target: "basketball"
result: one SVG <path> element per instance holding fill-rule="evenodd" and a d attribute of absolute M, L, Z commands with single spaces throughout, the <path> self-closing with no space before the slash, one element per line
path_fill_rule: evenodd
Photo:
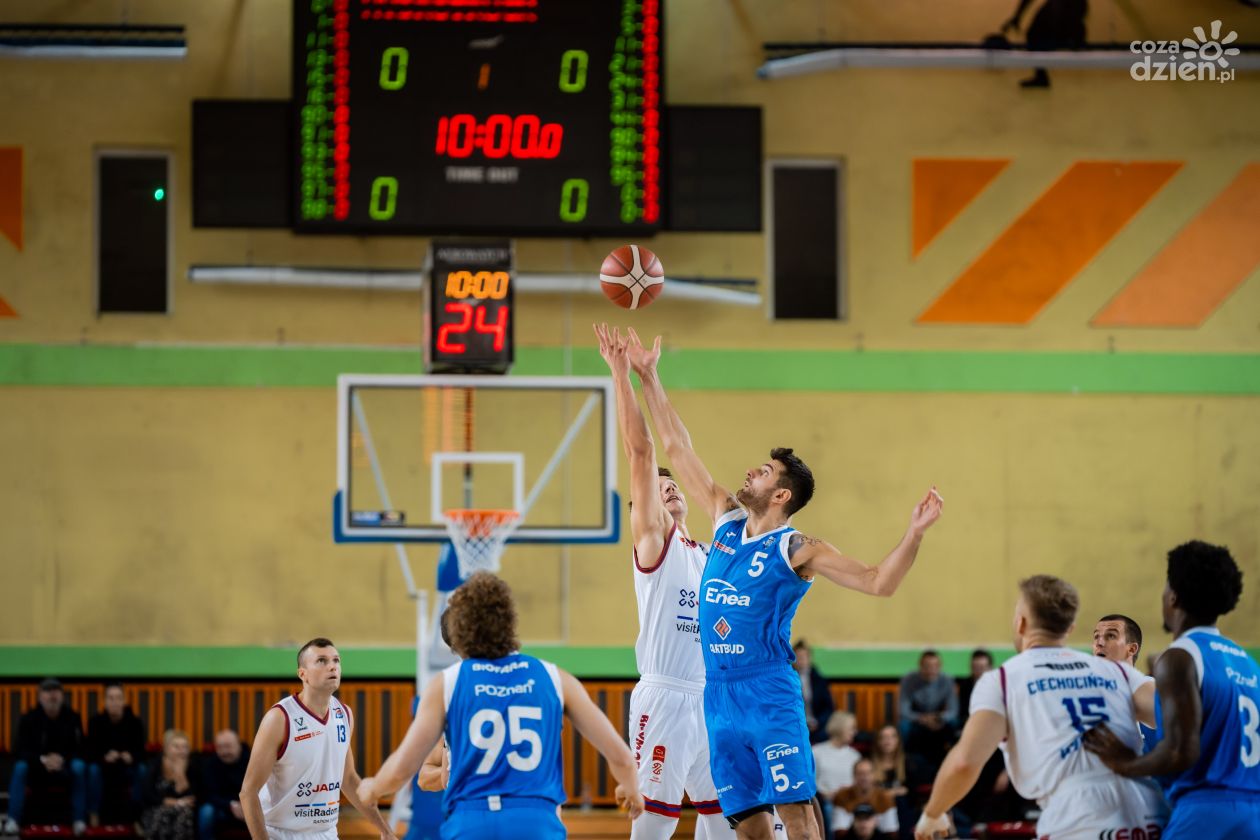
<path fill-rule="evenodd" d="M 631 244 L 614 249 L 603 261 L 600 272 L 601 287 L 605 295 L 620 307 L 632 310 L 647 306 L 660 294 L 664 285 L 664 271 L 658 258 L 650 249 Z"/>

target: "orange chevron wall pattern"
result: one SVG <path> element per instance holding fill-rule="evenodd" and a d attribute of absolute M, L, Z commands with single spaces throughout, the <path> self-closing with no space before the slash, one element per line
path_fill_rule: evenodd
<path fill-rule="evenodd" d="M 0 147 L 0 231 L 20 252 L 23 246 L 22 231 L 23 212 L 22 201 L 22 147 Z M 0 317 L 17 317 L 17 312 L 0 296 Z"/>
<path fill-rule="evenodd" d="M 1095 326 L 1196 327 L 1202 324 L 1260 264 L 1260 163 L 1253 163 L 1243 168 L 1225 189 L 1192 219 L 1092 321 Z"/>
<path fill-rule="evenodd" d="M 1085 267 L 1182 166 L 1180 162 L 1077 161 L 987 248 L 919 318 L 918 323 L 991 324 L 1026 324 Z"/>
<path fill-rule="evenodd" d="M 912 255 L 916 259 L 932 240 L 1006 168 L 1011 159 L 916 159 L 913 163 L 913 196 Z"/>

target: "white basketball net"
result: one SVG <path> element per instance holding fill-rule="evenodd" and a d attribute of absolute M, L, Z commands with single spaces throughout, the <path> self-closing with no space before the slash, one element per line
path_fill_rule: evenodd
<path fill-rule="evenodd" d="M 520 523 L 520 513 L 515 510 L 454 509 L 443 512 L 448 532 L 456 554 L 461 578 L 466 578 L 478 571 L 497 572 L 500 567 L 500 558 L 506 541 Z"/>

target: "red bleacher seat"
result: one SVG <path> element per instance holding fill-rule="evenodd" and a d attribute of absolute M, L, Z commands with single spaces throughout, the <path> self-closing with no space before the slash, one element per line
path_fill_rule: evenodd
<path fill-rule="evenodd" d="M 135 837 L 135 831 L 133 826 L 124 824 L 114 824 L 110 825 L 102 825 L 95 827 L 90 827 L 86 829 L 84 836 L 88 838 L 101 838 L 101 840 L 124 840 L 124 838 L 130 838 Z"/>
<path fill-rule="evenodd" d="M 35 840 L 39 838 L 60 838 L 73 837 L 73 832 L 70 825 L 50 824 L 32 824 L 22 827 L 19 836 L 25 840 Z"/>

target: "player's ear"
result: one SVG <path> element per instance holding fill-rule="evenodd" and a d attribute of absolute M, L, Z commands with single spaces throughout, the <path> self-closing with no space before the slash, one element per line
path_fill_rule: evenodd
<path fill-rule="evenodd" d="M 778 487 L 771 496 L 772 500 L 781 505 L 785 505 L 791 500 L 791 489 L 784 487 Z"/>
<path fill-rule="evenodd" d="M 1067 631 L 1067 635 L 1069 635 L 1073 633 L 1076 627 L 1076 625 L 1074 621 L 1069 627 Z"/>

